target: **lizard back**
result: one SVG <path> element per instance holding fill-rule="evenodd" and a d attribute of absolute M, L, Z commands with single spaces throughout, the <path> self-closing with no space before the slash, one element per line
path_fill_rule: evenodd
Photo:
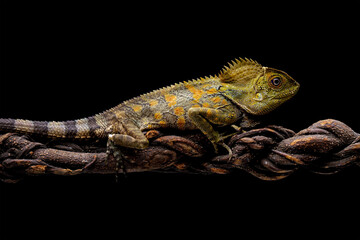
<path fill-rule="evenodd" d="M 37 121 L 20 119 L 0 118 L 0 131 L 5 132 L 14 132 L 38 135 L 53 138 L 107 138 L 107 128 L 116 122 L 125 118 L 130 119 L 142 130 L 161 128 L 177 128 L 183 130 L 196 128 L 187 115 L 188 108 L 197 107 L 221 106 L 228 103 L 218 93 L 216 88 L 220 86 L 219 82 L 214 78 L 208 77 L 179 83 L 144 94 L 126 101 L 102 113 L 89 117 L 76 120 L 62 121 Z"/>
<path fill-rule="evenodd" d="M 121 118 L 125 118 L 132 119 L 138 127 L 142 130 L 161 128 L 173 128 L 183 130 L 188 130 L 197 129 L 193 122 L 189 119 L 188 112 L 189 108 L 198 108 L 202 107 L 211 108 L 223 108 L 231 105 L 225 97 L 219 93 L 218 89 L 221 85 L 216 77 L 207 77 L 175 84 L 165 88 L 159 89 L 124 102 L 112 110 L 118 116 Z"/>

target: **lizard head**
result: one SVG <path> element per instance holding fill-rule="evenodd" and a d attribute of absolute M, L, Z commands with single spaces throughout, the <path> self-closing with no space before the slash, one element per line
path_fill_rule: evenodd
<path fill-rule="evenodd" d="M 271 68 L 263 67 L 258 63 L 252 60 L 246 59 L 241 59 L 234 61 L 227 67 L 225 67 L 219 75 L 222 86 L 220 91 L 247 112 L 256 115 L 261 115 L 269 113 L 294 96 L 297 92 L 300 86 L 296 81 L 285 72 Z"/>

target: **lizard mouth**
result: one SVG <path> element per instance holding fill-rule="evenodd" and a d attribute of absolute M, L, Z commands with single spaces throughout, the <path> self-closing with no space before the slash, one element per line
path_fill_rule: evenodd
<path fill-rule="evenodd" d="M 273 98 L 275 99 L 279 99 L 291 97 L 293 96 L 298 92 L 299 88 L 298 86 L 297 88 L 293 89 L 294 90 L 283 92 L 285 93 L 280 94 Z"/>

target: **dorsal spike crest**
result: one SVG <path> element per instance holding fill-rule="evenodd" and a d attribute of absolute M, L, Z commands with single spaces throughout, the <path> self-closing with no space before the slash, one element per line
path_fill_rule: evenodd
<path fill-rule="evenodd" d="M 222 82 L 231 82 L 236 81 L 246 83 L 250 80 L 259 75 L 262 71 L 262 65 L 261 65 L 257 62 L 251 59 L 245 58 L 239 58 L 234 60 L 233 60 L 226 66 L 221 70 L 218 76 Z"/>

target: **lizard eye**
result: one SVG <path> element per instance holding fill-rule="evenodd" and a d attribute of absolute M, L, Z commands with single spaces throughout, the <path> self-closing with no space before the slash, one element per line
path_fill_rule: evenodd
<path fill-rule="evenodd" d="M 270 84 L 271 86 L 276 88 L 280 88 L 282 84 L 282 81 L 280 77 L 275 77 L 270 80 Z"/>

